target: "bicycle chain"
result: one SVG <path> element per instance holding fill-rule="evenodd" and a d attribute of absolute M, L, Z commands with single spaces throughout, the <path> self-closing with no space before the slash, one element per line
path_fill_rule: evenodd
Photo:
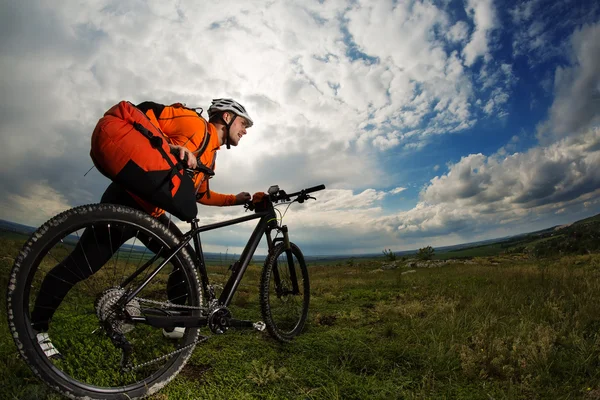
<path fill-rule="evenodd" d="M 199 338 L 194 342 L 179 349 L 143 363 L 141 364 L 129 367 L 123 369 L 124 372 L 131 372 L 159 362 L 174 356 L 200 343 L 207 341 L 210 338 L 206 336 L 199 336 Z M 143 302 L 147 303 L 161 306 L 163 308 L 172 307 L 199 310 L 205 310 L 205 308 L 201 307 L 194 306 L 180 305 L 169 302 L 164 302 L 148 299 L 138 297 L 134 297 L 139 303 Z"/>
<path fill-rule="evenodd" d="M 139 302 L 144 302 L 148 303 L 162 306 L 162 308 L 168 308 L 166 307 L 177 308 L 191 309 L 198 310 L 205 310 L 205 308 L 203 307 L 195 306 L 181 305 L 169 302 L 163 302 L 155 300 L 147 299 L 138 297 L 134 297 L 133 301 L 134 300 L 137 300 Z"/>
<path fill-rule="evenodd" d="M 156 363 L 174 356 L 175 355 L 184 351 L 189 348 L 193 347 L 199 343 L 203 343 L 210 338 L 206 336 L 199 336 L 199 339 L 192 343 L 174 351 L 141 364 L 126 368 L 123 369 L 124 372 L 131 372 L 145 367 Z"/>

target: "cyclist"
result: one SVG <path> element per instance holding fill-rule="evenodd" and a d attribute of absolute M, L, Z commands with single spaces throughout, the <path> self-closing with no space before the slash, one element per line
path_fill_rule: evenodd
<path fill-rule="evenodd" d="M 170 148 L 183 161 L 187 156 L 187 167 L 194 168 L 200 163 L 214 170 L 217 151 L 223 144 L 237 146 L 253 122 L 243 106 L 234 100 L 222 98 L 213 100 L 208 110 L 209 119 L 208 123 L 196 112 L 178 103 L 168 106 L 152 102 L 144 102 L 136 106 L 145 113 L 154 124 L 158 126 L 168 139 Z M 86 230 L 71 255 L 57 265 L 45 276 L 31 315 L 33 328 L 37 333 L 38 342 L 47 357 L 60 358 L 61 356 L 50 340 L 48 333 L 49 323 L 54 313 L 70 289 L 77 283 L 87 278 L 99 270 L 110 258 L 114 250 L 133 237 L 133 232 L 118 232 L 111 235 L 94 232 L 94 238 Z M 132 193 L 113 181 L 103 194 L 101 202 L 129 206 L 149 213 L 167 225 L 177 235 L 181 236 L 181 232 L 160 209 Z M 214 206 L 226 206 L 243 204 L 250 200 L 251 196 L 248 192 L 227 195 L 211 191 L 206 174 L 198 174 L 195 178 L 196 200 L 202 204 Z M 177 292 L 177 284 L 183 280 L 181 271 L 176 270 L 170 275 L 167 290 L 170 301 L 182 304 L 186 301 L 186 293 Z M 176 339 L 183 337 L 184 328 L 176 328 L 170 332 L 163 330 L 165 337 Z M 76 265 L 90 265 L 84 271 Z M 204 133 L 198 130 L 198 126 L 205 126 Z M 152 244 L 147 246 L 152 250 Z"/>

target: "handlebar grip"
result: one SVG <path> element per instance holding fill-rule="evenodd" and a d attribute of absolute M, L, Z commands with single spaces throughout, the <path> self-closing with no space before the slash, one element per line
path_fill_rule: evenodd
<path fill-rule="evenodd" d="M 301 195 L 307 195 L 307 194 L 325 189 L 325 185 L 321 184 L 322 185 L 315 186 L 310 188 L 304 189 L 295 193 L 285 194 L 285 198 L 290 199 L 288 198 L 293 197 Z"/>
<path fill-rule="evenodd" d="M 326 188 L 324 184 L 322 184 L 320 185 L 305 189 L 304 192 L 306 193 L 310 193 L 318 191 L 323 190 Z"/>

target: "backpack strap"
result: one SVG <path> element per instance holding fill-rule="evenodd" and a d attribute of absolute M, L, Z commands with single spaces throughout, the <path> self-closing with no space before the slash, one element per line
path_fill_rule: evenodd
<path fill-rule="evenodd" d="M 204 119 L 202 116 L 203 108 L 201 107 L 187 107 L 185 104 L 181 103 L 174 103 L 170 105 L 170 107 L 183 108 L 188 110 L 193 111 L 200 117 Z"/>
<path fill-rule="evenodd" d="M 157 119 L 159 118 L 161 114 L 165 107 L 164 105 L 153 102 L 147 101 L 134 106 L 143 112 L 145 115 L 149 109 L 153 111 L 156 118 Z"/>
<path fill-rule="evenodd" d="M 168 107 L 184 108 L 195 112 L 205 123 L 205 134 L 202 143 L 199 148 L 195 151 L 193 153 L 197 160 L 198 164 L 197 171 L 205 174 L 207 181 L 214 175 L 214 164 L 210 167 L 203 165 L 199 160 L 209 145 L 211 136 L 209 132 L 208 123 L 202 116 L 203 109 L 199 107 L 195 108 L 190 108 L 181 103 L 174 103 Z M 160 151 L 171 167 L 179 174 L 179 171 L 174 167 L 170 158 L 164 152 L 162 148 L 162 139 L 154 135 L 139 123 L 136 127 L 134 123 L 134 127 L 141 133 L 149 139 L 153 147 Z M 166 106 L 161 104 L 149 101 L 145 101 L 136 106 L 145 116 L 148 110 L 152 110 L 156 119 L 160 119 L 161 114 Z M 176 156 L 178 163 L 184 170 L 185 167 Z"/>
<path fill-rule="evenodd" d="M 183 179 L 183 175 L 180 171 L 183 167 L 180 162 L 174 163 L 169 156 L 163 149 L 163 138 L 159 136 L 156 136 L 146 128 L 138 122 L 133 123 L 134 128 L 149 140 L 151 145 L 154 149 L 158 150 L 162 156 L 167 162 L 171 168 L 171 173 L 168 177 L 168 179 L 171 179 L 173 175 L 177 175 L 181 179 Z M 177 168 L 179 164 L 180 168 Z"/>
<path fill-rule="evenodd" d="M 157 120 L 160 119 L 162 112 L 166 106 L 161 104 L 149 101 L 145 101 L 135 106 L 137 108 L 145 114 L 146 114 L 148 110 L 152 110 Z M 208 127 L 208 122 L 206 122 L 205 133 L 203 141 L 201 146 L 195 151 L 192 153 L 197 157 L 198 161 L 206 149 L 210 140 L 210 135 Z M 168 106 L 171 107 L 182 108 L 193 111 L 197 114 L 198 117 L 206 121 L 202 116 L 203 109 L 200 107 L 190 108 L 181 103 L 175 103 Z"/>
<path fill-rule="evenodd" d="M 203 141 L 200 147 L 195 151 L 192 153 L 197 157 L 198 161 L 204 152 L 205 152 L 210 140 L 210 134 L 207 127 L 206 132 Z"/>

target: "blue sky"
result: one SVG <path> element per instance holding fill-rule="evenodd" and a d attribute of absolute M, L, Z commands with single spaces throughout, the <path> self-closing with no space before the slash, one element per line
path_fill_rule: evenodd
<path fill-rule="evenodd" d="M 35 226 L 68 207 L 97 201 L 109 182 L 96 171 L 83 175 L 92 165 L 88 155 L 91 130 L 104 111 L 122 98 L 137 103 L 148 99 L 167 104 L 178 102 L 206 108 L 214 97 L 234 97 L 244 104 L 256 123 L 235 150 L 220 150 L 216 175 L 210 187 L 223 193 L 256 192 L 277 184 L 290 191 L 323 183 L 329 188 L 319 194 L 317 202 L 291 208 L 285 218 L 297 243 L 309 254 L 356 254 L 456 244 L 515 234 L 570 222 L 600 212 L 600 6 L 595 1 L 390 1 L 230 1 L 217 3 L 179 0 L 118 1 L 114 0 L 68 1 L 52 6 L 40 1 L 3 2 L 0 17 L 0 90 L 1 177 L 0 184 L 0 218 Z M 247 225 L 206 236 L 206 250 L 238 252 L 252 228 Z M 199 207 L 199 218 L 207 223 L 243 215 L 242 209 Z"/>

